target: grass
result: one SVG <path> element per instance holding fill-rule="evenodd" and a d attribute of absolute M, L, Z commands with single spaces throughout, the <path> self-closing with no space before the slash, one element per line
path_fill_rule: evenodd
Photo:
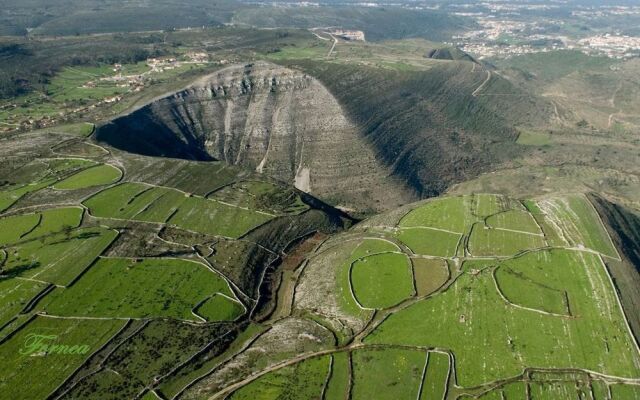
<path fill-rule="evenodd" d="M 353 361 L 353 381 L 352 396 L 353 400 L 368 399 L 410 399 L 417 398 L 423 370 L 426 360 L 426 353 L 414 350 L 390 348 L 384 349 L 367 349 L 357 350 L 352 353 Z"/>
<path fill-rule="evenodd" d="M 244 313 L 244 307 L 236 301 L 224 296 L 217 294 L 215 294 L 196 309 L 195 312 L 210 322 L 225 321 L 230 321 L 235 319 Z"/>
<path fill-rule="evenodd" d="M 539 206 L 544 210 L 546 217 L 555 223 L 553 226 L 559 226 L 562 231 L 563 236 L 572 246 L 582 246 L 612 257 L 618 258 L 617 252 L 598 216 L 589 201 L 583 195 L 574 195 L 561 198 L 553 198 L 538 202 Z"/>
<path fill-rule="evenodd" d="M 468 248 L 471 254 L 475 256 L 511 256 L 528 249 L 540 248 L 545 246 L 544 236 L 542 236 L 503 230 L 487 228 L 483 223 L 476 223 L 473 227 L 468 244 Z"/>
<path fill-rule="evenodd" d="M 320 398 L 322 390 L 329 370 L 330 360 L 330 356 L 325 356 L 309 359 L 291 366 L 288 366 L 267 374 L 259 378 L 238 390 L 231 395 L 228 399 L 235 400 L 271 400 L 295 398 L 304 399 Z"/>
<path fill-rule="evenodd" d="M 12 247 L 6 249 L 7 259 L 3 267 L 5 275 L 12 276 L 18 276 L 35 279 L 60 285 L 68 285 L 98 257 L 115 239 L 117 235 L 116 231 L 100 228 L 80 228 L 67 233 L 59 233 Z"/>
<path fill-rule="evenodd" d="M 449 374 L 450 362 L 449 355 L 436 352 L 429 352 L 428 357 L 426 373 L 424 379 L 420 398 L 425 399 L 443 399 L 447 388 Z"/>
<path fill-rule="evenodd" d="M 575 382 L 531 382 L 529 385 L 529 394 L 531 400 L 554 400 L 559 399 L 582 398 L 578 393 Z"/>
<path fill-rule="evenodd" d="M 24 214 L 7 217 L 0 219 L 0 245 L 6 245 L 20 241 L 24 241 L 36 238 L 41 236 L 59 232 L 66 228 L 74 228 L 80 225 L 83 212 L 82 208 L 78 207 L 70 207 L 66 208 L 56 208 L 47 210 L 37 213 Z"/>
<path fill-rule="evenodd" d="M 71 287 L 58 290 L 47 297 L 41 306 L 43 310 L 53 315 L 134 318 L 169 317 L 185 320 L 200 321 L 191 312 L 194 306 L 208 296 L 218 293 L 233 296 L 226 280 L 212 272 L 200 263 L 177 259 L 139 259 L 101 258 Z M 217 302 L 206 307 L 207 314 L 219 317 L 224 315 L 233 320 L 243 310 L 231 301 Z"/>
<path fill-rule="evenodd" d="M 157 390 L 163 394 L 165 398 L 174 398 L 184 387 L 195 379 L 206 375 L 214 369 L 225 357 L 229 357 L 239 351 L 241 347 L 261 333 L 265 331 L 265 326 L 257 324 L 250 324 L 247 328 L 240 333 L 224 352 L 212 358 L 207 358 L 203 360 L 199 358 L 193 363 L 186 365 L 170 377 L 162 381 Z"/>
<path fill-rule="evenodd" d="M 611 400 L 619 400 L 636 399 L 640 397 L 640 387 L 635 385 L 614 384 L 610 386 L 611 394 Z"/>
<path fill-rule="evenodd" d="M 460 237 L 460 235 L 453 233 L 426 228 L 406 228 L 400 230 L 396 237 L 410 248 L 416 254 L 444 257 L 451 257 L 455 255 Z"/>
<path fill-rule="evenodd" d="M 569 319 L 517 308 L 505 302 L 498 293 L 490 270 L 475 275 L 464 274 L 446 291 L 428 299 L 420 301 L 390 316 L 365 339 L 365 343 L 435 346 L 452 350 L 455 356 L 458 382 L 463 387 L 475 386 L 507 376 L 516 376 L 526 367 L 559 368 L 583 368 L 607 374 L 626 377 L 637 377 L 640 373 L 640 361 L 616 300 L 614 290 L 598 257 L 588 253 L 562 250 L 536 252 L 502 263 L 515 270 L 522 269 L 542 283 L 557 282 L 567 291 L 572 311 L 578 318 Z M 547 280 L 535 275 L 533 271 L 539 269 L 549 276 Z M 483 351 L 483 357 L 476 357 L 479 351 Z"/>
<path fill-rule="evenodd" d="M 494 214 L 504 211 L 503 201 L 504 201 L 503 197 L 501 196 L 490 194 L 474 194 L 475 203 L 474 204 L 474 213 L 479 216 L 483 217 L 487 217 Z"/>
<path fill-rule="evenodd" d="M 63 190 L 71 190 L 105 185 L 117 182 L 122 176 L 122 172 L 116 167 L 106 164 L 103 164 L 85 169 L 58 183 L 53 186 L 54 189 Z"/>
<path fill-rule="evenodd" d="M 32 299 L 46 287 L 47 283 L 7 278 L 0 278 L 0 326 L 3 326 L 21 311 L 31 299 Z"/>
<path fill-rule="evenodd" d="M 178 211 L 169 221 L 170 224 L 207 234 L 219 235 L 232 238 L 237 238 L 241 236 L 251 229 L 265 223 L 273 218 L 273 216 L 226 205 L 222 203 L 198 197 L 190 197 L 183 204 Z"/>
<path fill-rule="evenodd" d="M 533 216 L 528 211 L 514 210 L 502 212 L 491 216 L 487 218 L 486 223 L 489 227 L 495 228 L 506 229 L 531 233 L 536 234 L 542 234 Z"/>
<path fill-rule="evenodd" d="M 544 283 L 539 282 L 528 276 L 520 269 L 514 269 L 506 267 L 496 269 L 495 278 L 502 293 L 511 303 L 520 305 L 525 307 L 561 315 L 571 315 L 566 293 L 562 288 L 557 289 L 550 285 L 557 286 L 558 282 L 552 282 L 548 279 L 545 279 Z"/>
<path fill-rule="evenodd" d="M 91 211 L 93 216 L 107 218 L 130 219 L 159 223 L 166 223 L 185 229 L 202 233 L 237 238 L 254 228 L 272 219 L 272 215 L 261 213 L 196 196 L 189 196 L 174 189 L 163 187 L 153 187 L 139 183 L 124 183 L 111 188 L 107 189 L 88 199 L 84 203 Z"/>
<path fill-rule="evenodd" d="M 434 292 L 442 286 L 449 278 L 449 272 L 446 260 L 417 258 L 413 258 L 411 259 L 416 287 L 417 296 L 425 296 Z"/>
<path fill-rule="evenodd" d="M 364 307 L 381 309 L 390 307 L 413 295 L 414 291 L 412 274 L 407 255 L 395 253 L 386 253 L 374 255 L 360 259 L 353 264 L 351 272 L 351 278 L 354 294 L 357 299 Z"/>
<path fill-rule="evenodd" d="M 37 317 L 0 347 L 0 357 L 3 361 L 0 365 L 0 372 L 4 378 L 0 381 L 0 393 L 13 400 L 28 400 L 38 398 L 45 398 L 81 365 L 88 356 L 97 350 L 106 342 L 124 325 L 124 321 L 106 320 L 67 320 L 42 317 Z M 40 354 L 32 356 L 26 356 L 20 353 L 27 350 L 26 346 L 29 335 L 34 334 L 51 336 L 51 340 L 47 340 L 46 343 L 73 346 L 87 345 L 88 349 L 87 354 Z"/>
<path fill-rule="evenodd" d="M 0 191 L 0 212 L 4 211 L 10 207 L 23 196 L 29 193 L 34 192 L 41 189 L 46 187 L 54 183 L 56 179 L 49 179 L 44 181 L 28 184 L 22 185 L 18 187 L 13 189 Z"/>
<path fill-rule="evenodd" d="M 225 340 L 230 328 L 228 324 L 195 324 L 165 318 L 152 320 L 142 327 L 140 331 L 118 346 L 111 346 L 109 357 L 103 361 L 104 369 L 97 373 L 83 378 L 68 394 L 68 398 L 87 399 L 97 396 L 102 400 L 134 399 L 152 381 L 171 372 L 175 368 L 190 359 L 206 347 L 214 354 L 222 352 L 226 344 Z"/>
<path fill-rule="evenodd" d="M 331 375 L 326 387 L 325 396 L 326 399 L 343 399 L 347 398 L 350 388 L 350 367 L 349 365 L 351 356 L 349 352 L 339 352 L 332 355 L 333 359 Z"/>
<path fill-rule="evenodd" d="M 466 231 L 471 224 L 475 219 L 471 214 L 470 207 L 472 198 L 467 195 L 462 197 L 452 197 L 432 200 L 417 208 L 411 211 L 401 219 L 399 226 L 404 228 L 409 227 L 428 227 L 442 229 L 452 231 L 460 234 Z"/>
<path fill-rule="evenodd" d="M 35 213 L 31 214 L 26 214 L 10 216 L 0 219 L 0 245 L 4 245 L 18 241 L 21 237 L 29 232 L 37 226 L 40 221 L 40 215 Z"/>
<path fill-rule="evenodd" d="M 520 130 L 517 141 L 518 144 L 529 146 L 546 146 L 551 145 L 551 133 L 528 131 L 524 130 Z"/>

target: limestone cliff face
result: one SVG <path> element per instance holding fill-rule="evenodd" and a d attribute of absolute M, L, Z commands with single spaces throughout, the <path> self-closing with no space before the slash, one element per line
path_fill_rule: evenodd
<path fill-rule="evenodd" d="M 347 118 L 338 102 L 319 81 L 301 72 L 267 63 L 257 63 L 250 65 L 229 67 L 200 80 L 191 87 L 153 102 L 100 128 L 97 133 L 97 139 L 122 149 L 147 155 L 164 156 L 203 160 L 213 159 L 222 160 L 234 165 L 242 165 L 294 184 L 301 190 L 312 193 L 333 203 L 363 210 L 367 208 L 386 208 L 415 199 L 415 193 L 376 158 L 374 150 L 352 122 Z"/>

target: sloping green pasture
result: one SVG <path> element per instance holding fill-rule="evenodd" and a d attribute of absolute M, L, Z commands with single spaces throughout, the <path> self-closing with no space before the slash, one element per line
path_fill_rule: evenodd
<path fill-rule="evenodd" d="M 226 280 L 199 263 L 178 259 L 141 259 L 101 258 L 71 287 L 56 290 L 44 299 L 39 308 L 53 315 L 132 318 L 165 317 L 187 320 L 200 321 L 191 311 L 200 302 L 217 293 L 233 296 Z M 243 310 L 236 302 L 228 301 L 215 302 L 206 308 L 206 315 L 226 316 L 229 320 L 237 317 Z"/>

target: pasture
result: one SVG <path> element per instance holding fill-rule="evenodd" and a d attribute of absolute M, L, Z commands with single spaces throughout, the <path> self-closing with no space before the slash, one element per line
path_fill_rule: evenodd
<path fill-rule="evenodd" d="M 387 308 L 397 304 L 403 300 L 410 297 L 414 294 L 413 277 L 410 262 L 406 255 L 397 253 L 384 253 L 366 257 L 359 259 L 352 264 L 350 280 L 355 297 L 362 306 L 368 308 Z"/>
<path fill-rule="evenodd" d="M 451 257 L 455 255 L 461 235 L 444 231 L 427 228 L 405 228 L 400 230 L 396 237 L 410 248 L 414 254 L 418 254 L 441 257 Z"/>
<path fill-rule="evenodd" d="M 56 290 L 44 299 L 39 308 L 54 315 L 83 317 L 88 316 L 99 317 L 130 318 L 169 317 L 182 320 L 201 321 L 191 311 L 200 302 L 218 293 L 228 296 L 233 296 L 226 280 L 213 272 L 200 263 L 178 259 L 135 259 L 101 258 L 71 287 Z M 218 301 L 216 295 L 210 305 L 205 303 L 205 316 L 233 319 L 242 313 L 243 309 L 232 300 L 224 298 Z"/>
<path fill-rule="evenodd" d="M 31 320 L 28 324 L 0 346 L 0 357 L 3 361 L 0 365 L 0 372 L 3 378 L 0 382 L 0 392 L 3 398 L 15 400 L 28 400 L 45 398 L 69 376 L 93 353 L 114 336 L 117 331 L 123 327 L 125 321 L 107 320 L 94 320 L 58 319 L 42 316 L 38 316 Z M 69 349 L 75 346 L 74 352 L 65 354 L 62 350 L 45 352 L 35 343 L 62 346 Z"/>
<path fill-rule="evenodd" d="M 40 239 L 31 241 L 6 248 L 7 258 L 3 266 L 3 273 L 10 277 L 23 277 L 64 286 L 72 283 L 117 237 L 117 231 L 101 228 L 81 228 L 66 232 L 49 235 Z"/>
<path fill-rule="evenodd" d="M 273 215 L 259 212 L 184 193 L 174 189 L 127 182 L 102 191 L 83 202 L 94 216 L 104 218 L 129 219 L 170 225 L 196 232 L 234 238 L 240 237 L 248 231 L 272 219 Z"/>
<path fill-rule="evenodd" d="M 365 339 L 365 343 L 434 346 L 451 349 L 455 355 L 458 383 L 465 387 L 479 385 L 502 377 L 518 375 L 525 366 L 552 368 L 583 368 L 615 376 L 632 377 L 640 375 L 640 358 L 628 331 L 603 265 L 598 257 L 588 253 L 565 250 L 534 252 L 512 260 L 502 261 L 505 265 L 544 285 L 561 285 L 567 291 L 572 314 L 579 318 L 567 318 L 521 307 L 519 303 L 525 303 L 527 299 L 514 296 L 513 305 L 501 295 L 490 269 L 474 275 L 468 273 L 460 276 L 448 290 L 428 299 L 421 300 L 389 317 Z M 495 349 L 481 358 L 477 357 L 477 351 L 488 348 Z M 512 295 L 522 293 L 523 289 L 514 288 Z M 554 347 L 553 353 L 543 350 Z M 539 327 L 534 332 L 531 326 Z M 514 354 L 505 358 L 503 354 Z"/>
<path fill-rule="evenodd" d="M 72 190 L 111 184 L 117 182 L 122 176 L 122 172 L 117 168 L 111 165 L 105 164 L 101 164 L 99 165 L 93 166 L 76 173 L 73 175 L 53 185 L 53 188 L 60 190 Z"/>
<path fill-rule="evenodd" d="M 352 398 L 356 400 L 381 399 L 395 400 L 400 399 L 413 399 L 418 398 L 423 369 L 427 360 L 427 353 L 420 351 L 395 348 L 387 348 L 383 349 L 363 349 L 352 352 L 353 376 Z"/>

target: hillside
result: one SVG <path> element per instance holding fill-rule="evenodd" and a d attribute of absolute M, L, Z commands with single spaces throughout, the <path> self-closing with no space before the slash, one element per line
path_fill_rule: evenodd
<path fill-rule="evenodd" d="M 379 163 L 365 138 L 359 134 L 358 127 L 351 122 L 336 100 L 319 81 L 301 72 L 265 63 L 258 63 L 228 67 L 203 79 L 189 88 L 156 101 L 126 116 L 117 119 L 99 128 L 96 135 L 98 140 L 127 151 L 148 155 L 201 160 L 220 160 L 232 165 L 241 165 L 269 176 L 273 176 L 337 204 L 364 210 L 390 204 L 397 205 L 413 197 L 412 191 L 399 181 L 389 177 L 391 171 Z"/>

